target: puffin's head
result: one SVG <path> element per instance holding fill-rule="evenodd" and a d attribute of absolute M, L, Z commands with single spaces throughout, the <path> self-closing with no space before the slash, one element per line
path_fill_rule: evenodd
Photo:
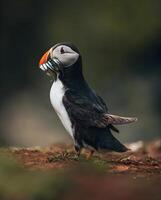
<path fill-rule="evenodd" d="M 73 65 L 79 60 L 80 56 L 79 50 L 72 44 L 70 43 L 58 43 L 47 51 L 42 57 L 40 60 L 39 64 L 39 68 L 41 69 L 49 75 L 51 76 L 57 74 L 58 74 L 63 71 L 63 70 L 72 68 Z"/>

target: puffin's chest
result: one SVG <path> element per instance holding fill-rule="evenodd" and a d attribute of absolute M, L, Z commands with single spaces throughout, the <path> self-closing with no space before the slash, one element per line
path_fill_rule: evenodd
<path fill-rule="evenodd" d="M 53 82 L 53 84 L 50 91 L 50 100 L 52 105 L 60 119 L 62 123 L 70 135 L 73 137 L 73 133 L 72 126 L 70 119 L 67 112 L 65 108 L 62 99 L 63 101 L 63 97 L 65 93 L 65 91 L 64 87 L 62 83 L 58 78 L 57 81 Z"/>

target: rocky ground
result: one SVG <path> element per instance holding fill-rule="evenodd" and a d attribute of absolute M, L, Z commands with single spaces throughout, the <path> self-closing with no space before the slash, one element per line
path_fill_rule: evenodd
<path fill-rule="evenodd" d="M 78 158 L 75 153 L 72 146 L 68 146 L 63 144 L 55 145 L 44 148 L 37 147 L 29 148 L 11 148 L 7 151 L 3 149 L 3 152 L 7 152 L 7 155 L 16 161 L 16 165 L 19 170 L 13 171 L 17 168 L 10 165 L 12 164 L 7 164 L 8 168 L 12 170 L 12 175 L 15 179 L 15 181 L 12 185 L 8 184 L 9 186 L 0 183 L 0 193 L 2 192 L 4 200 L 10 198 L 12 194 L 12 199 L 39 199 L 39 195 L 41 194 L 41 199 L 95 199 L 126 199 L 161 199 L 161 140 L 157 140 L 145 145 L 142 141 L 127 145 L 133 150 L 128 152 L 120 154 L 121 153 L 102 153 L 104 154 L 95 153 L 92 158 L 88 160 L 86 158 L 89 151 L 84 151 L 80 157 Z M 18 190 L 25 184 L 33 184 L 36 180 L 36 189 L 34 189 L 30 186 L 27 186 L 20 191 Z M 16 190 L 11 191 L 14 183 L 18 185 Z M 7 178 L 10 171 L 3 171 Z M 6 190 L 11 187 L 11 188 L 6 196 Z M 0 172 L 0 178 L 4 176 L 1 175 L 2 170 Z M 30 179 L 26 177 L 27 173 Z M 20 180 L 16 178 L 21 176 Z M 51 193 L 51 197 L 47 195 Z M 49 190 L 49 193 L 45 193 Z"/>

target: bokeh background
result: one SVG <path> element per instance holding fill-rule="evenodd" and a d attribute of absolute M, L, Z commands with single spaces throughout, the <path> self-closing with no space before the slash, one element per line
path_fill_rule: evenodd
<path fill-rule="evenodd" d="M 124 142 L 131 142 L 139 140 L 143 140 L 147 141 L 161 136 L 161 42 L 161 0 L 139 0 L 131 1 L 127 0 L 117 1 L 108 0 L 104 1 L 87 1 L 73 0 L 69 1 L 51 0 L 12 0 L 2 0 L 1 53 L 1 72 L 0 87 L 1 91 L 0 106 L 0 145 L 23 146 L 29 146 L 36 145 L 40 146 L 49 145 L 56 142 L 72 142 L 64 129 L 50 104 L 49 93 L 52 82 L 45 74 L 38 69 L 38 62 L 42 55 L 53 45 L 58 42 L 65 41 L 69 41 L 75 44 L 80 50 L 83 58 L 84 74 L 90 85 L 103 97 L 107 104 L 111 113 L 118 114 L 125 116 L 137 116 L 139 119 L 138 123 L 132 125 L 120 127 L 121 133 L 117 136 Z"/>

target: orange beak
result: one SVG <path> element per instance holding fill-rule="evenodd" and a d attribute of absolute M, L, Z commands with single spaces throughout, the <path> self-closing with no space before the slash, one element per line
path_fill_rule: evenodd
<path fill-rule="evenodd" d="M 47 62 L 48 56 L 49 56 L 50 50 L 48 50 L 42 57 L 39 62 L 39 66 Z"/>

